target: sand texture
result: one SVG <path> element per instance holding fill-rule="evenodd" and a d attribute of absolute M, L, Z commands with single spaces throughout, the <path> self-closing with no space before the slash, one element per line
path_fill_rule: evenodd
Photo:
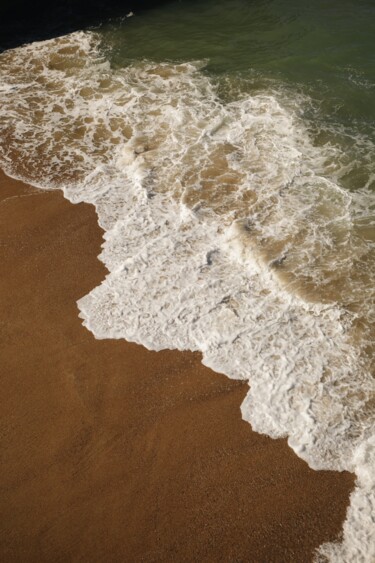
<path fill-rule="evenodd" d="M 40 562 L 79 561 L 86 562 L 179 561 L 308 562 L 316 546 L 339 535 L 355 477 L 347 473 L 314 472 L 291 451 L 284 440 L 275 441 L 252 431 L 250 425 L 242 421 L 239 408 L 247 389 L 246 385 L 216 374 L 201 365 L 199 354 L 167 351 L 156 353 L 124 341 L 96 340 L 80 323 L 76 301 L 104 279 L 105 269 L 97 259 L 102 238 L 93 207 L 85 204 L 72 205 L 58 192 L 41 192 L 1 175 L 0 182 L 1 338 L 0 342 L 1 390 L 0 421 L 1 453 L 0 488 L 0 559 L 5 562 Z"/>

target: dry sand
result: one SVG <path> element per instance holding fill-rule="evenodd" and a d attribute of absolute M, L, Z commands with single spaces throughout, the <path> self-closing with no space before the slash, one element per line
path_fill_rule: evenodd
<path fill-rule="evenodd" d="M 156 353 L 123 341 L 97 341 L 81 324 L 75 302 L 103 279 L 106 270 L 96 258 L 102 241 L 93 206 L 71 204 L 58 192 L 42 192 L 1 175 L 0 179 L 1 341 L 1 392 L 0 559 L 5 562 L 81 561 L 85 562 L 182 561 L 311 562 L 313 550 L 323 542 L 339 536 L 354 478 L 348 473 L 314 472 L 290 450 L 284 440 L 275 441 L 251 431 L 251 426 L 241 420 L 239 407 L 248 387 L 202 367 L 199 354 L 170 351 Z"/>

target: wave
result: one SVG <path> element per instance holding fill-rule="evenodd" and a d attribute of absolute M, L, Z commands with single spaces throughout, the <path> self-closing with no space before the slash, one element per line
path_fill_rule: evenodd
<path fill-rule="evenodd" d="M 201 350 L 204 364 L 230 377 L 248 380 L 251 388 L 242 406 L 242 416 L 257 431 L 276 438 L 287 436 L 290 447 L 313 468 L 356 471 L 357 481 L 344 527 L 343 543 L 322 545 L 316 557 L 336 561 L 370 561 L 375 557 L 371 513 L 375 505 L 373 466 L 375 462 L 373 350 L 375 310 L 374 279 L 375 228 L 373 195 L 374 161 L 368 158 L 371 141 L 326 129 L 313 138 L 302 109 L 307 100 L 273 84 L 259 92 L 236 86 L 236 77 L 229 78 L 231 97 L 225 101 L 219 94 L 220 85 L 204 71 L 204 62 L 174 63 L 136 62 L 122 69 L 112 69 L 96 34 L 82 32 L 4 52 L 0 57 L 0 164 L 8 173 L 45 189 L 60 188 L 71 202 L 94 203 L 105 240 L 100 258 L 109 272 L 103 283 L 78 302 L 81 319 L 97 338 L 124 338 L 154 349 Z M 360 166 L 362 183 L 350 192 L 345 184 Z"/>

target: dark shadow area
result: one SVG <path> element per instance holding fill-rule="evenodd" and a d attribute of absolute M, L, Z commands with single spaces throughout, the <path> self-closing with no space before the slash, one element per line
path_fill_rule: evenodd
<path fill-rule="evenodd" d="M 152 8 L 167 2 L 167 0 L 37 0 L 33 2 L 29 0 L 0 0 L 0 52 L 12 48 L 34 41 L 43 40 L 87 28 L 98 26 L 105 21 L 126 16 L 130 12 L 138 14 L 144 10 Z"/>

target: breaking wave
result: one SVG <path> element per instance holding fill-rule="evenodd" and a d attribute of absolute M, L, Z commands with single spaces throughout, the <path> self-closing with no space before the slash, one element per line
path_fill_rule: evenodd
<path fill-rule="evenodd" d="M 242 415 L 257 432 L 288 439 L 290 447 L 314 469 L 348 470 L 357 473 L 357 486 L 352 495 L 342 543 L 322 545 L 316 557 L 336 561 L 371 561 L 375 555 L 374 526 L 371 516 L 375 504 L 373 468 L 375 464 L 373 348 L 375 311 L 375 207 L 372 189 L 375 177 L 373 143 L 359 135 L 327 126 L 314 135 L 302 111 L 308 99 L 273 84 L 255 91 L 251 84 L 238 86 L 235 77 L 226 77 L 227 100 L 219 94 L 221 85 L 204 71 L 204 63 L 168 63 L 136 62 L 122 69 L 112 69 L 96 35 L 82 32 L 5 52 L 0 57 L 0 164 L 8 173 L 46 189 L 61 188 L 69 201 L 94 203 L 105 240 L 100 258 L 109 271 L 105 281 L 77 303 L 84 323 L 98 338 L 124 338 L 155 350 L 166 348 L 202 351 L 204 364 L 231 377 L 248 380 L 251 388 L 242 406 Z"/>

